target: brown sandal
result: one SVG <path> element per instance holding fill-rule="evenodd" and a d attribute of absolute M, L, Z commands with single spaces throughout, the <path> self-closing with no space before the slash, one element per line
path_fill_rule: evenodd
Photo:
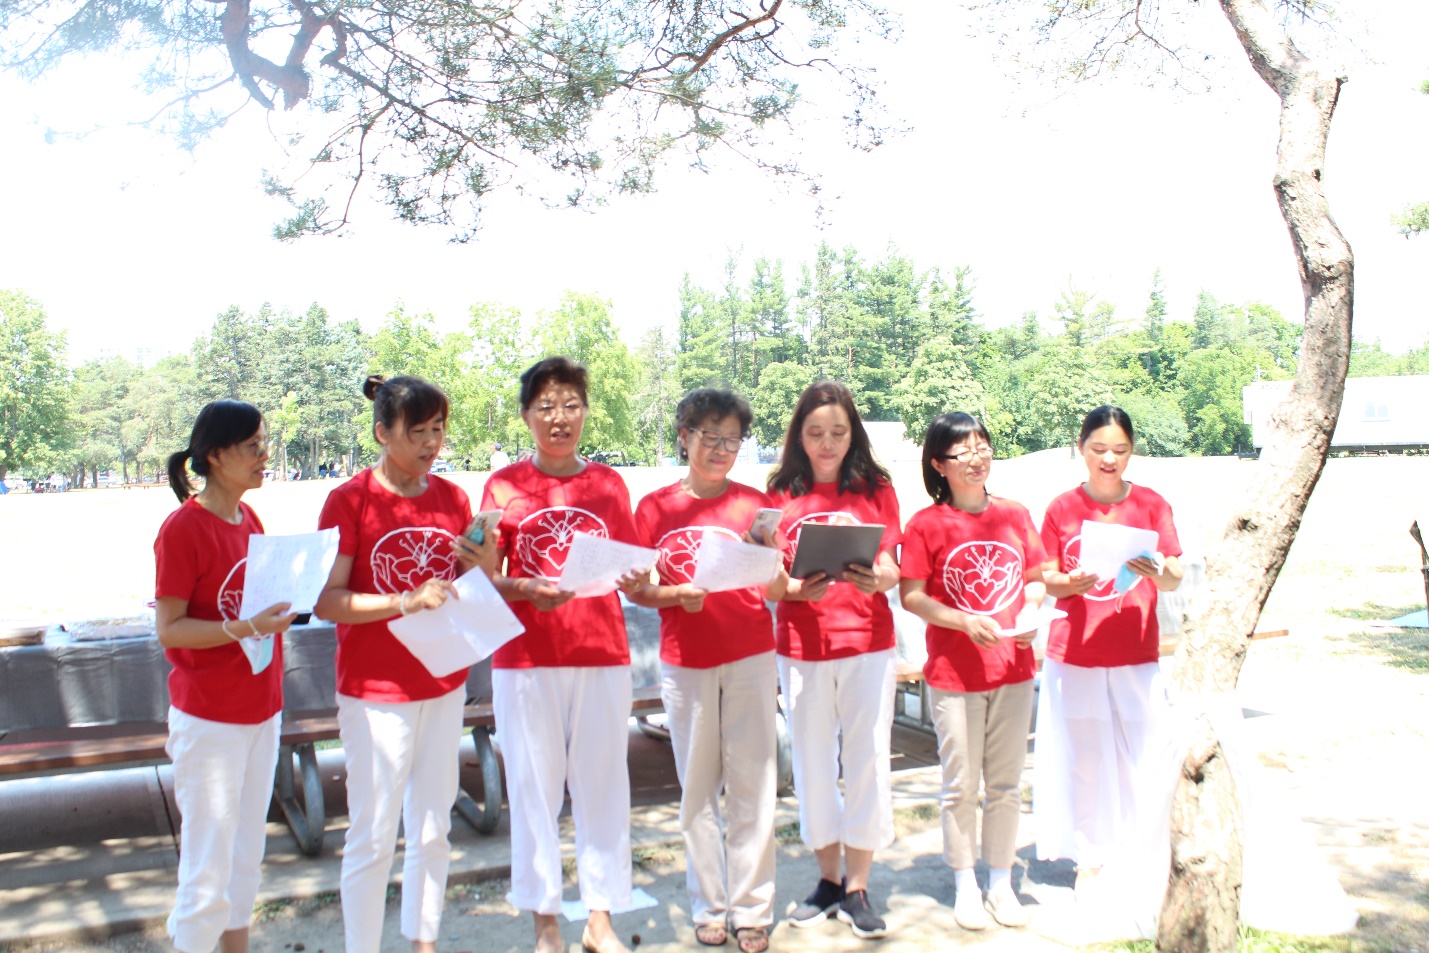
<path fill-rule="evenodd" d="M 766 926 L 736 928 L 735 934 L 738 947 L 741 953 L 765 953 L 769 947 L 769 934 Z"/>
<path fill-rule="evenodd" d="M 717 923 L 706 923 L 697 926 L 695 932 L 696 939 L 701 945 L 710 946 L 724 946 L 729 938 L 725 925 Z"/>

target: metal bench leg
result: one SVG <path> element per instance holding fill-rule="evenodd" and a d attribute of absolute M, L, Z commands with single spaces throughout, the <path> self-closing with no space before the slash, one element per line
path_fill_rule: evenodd
<path fill-rule="evenodd" d="M 484 804 L 479 807 L 464 789 L 459 789 L 454 807 L 457 813 L 480 834 L 491 834 L 496 828 L 500 817 L 503 799 L 503 781 L 499 763 L 492 745 L 490 729 L 476 726 L 471 732 L 483 780 Z"/>
<path fill-rule="evenodd" d="M 781 707 L 776 709 L 775 725 L 776 729 L 776 788 L 778 795 L 783 796 L 793 793 L 793 776 L 791 739 L 786 716 Z"/>
<path fill-rule="evenodd" d="M 314 745 L 310 743 L 294 746 L 280 745 L 275 782 L 275 796 L 299 849 L 307 856 L 316 856 L 321 852 L 325 833 L 325 806 L 320 774 L 317 765 Z M 296 754 L 302 778 L 303 797 L 301 806 L 295 795 L 293 759 Z"/>
<path fill-rule="evenodd" d="M 669 727 L 652 723 L 647 716 L 637 716 L 636 720 L 638 729 L 646 736 L 658 741 L 668 743 L 672 741 Z"/>

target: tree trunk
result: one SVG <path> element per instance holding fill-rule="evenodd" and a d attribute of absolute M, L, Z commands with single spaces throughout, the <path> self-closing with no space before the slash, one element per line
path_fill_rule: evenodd
<path fill-rule="evenodd" d="M 1258 462 L 1254 484 L 1207 561 L 1207 587 L 1189 618 L 1177 652 L 1175 680 L 1179 703 L 1194 711 L 1226 704 L 1236 685 L 1248 642 L 1298 529 L 1306 505 L 1322 471 L 1339 415 L 1350 352 L 1353 290 L 1353 254 L 1331 217 L 1322 182 L 1325 146 L 1343 78 L 1324 76 L 1302 55 L 1261 0 L 1219 0 L 1255 70 L 1282 101 L 1274 187 L 1293 244 L 1305 297 L 1305 322 L 1300 364 L 1288 397 L 1272 414 L 1271 434 Z M 1204 716 L 1182 769 L 1173 809 L 1171 875 L 1159 925 L 1157 948 L 1163 951 L 1234 951 L 1238 929 L 1241 864 L 1238 801 L 1222 750 Z"/>

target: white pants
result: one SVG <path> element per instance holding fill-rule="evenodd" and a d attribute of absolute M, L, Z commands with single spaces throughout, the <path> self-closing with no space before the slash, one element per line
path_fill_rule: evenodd
<path fill-rule="evenodd" d="M 791 736 L 795 784 L 798 793 L 801 835 L 805 844 L 816 850 L 838 843 L 856 849 L 872 851 L 892 843 L 894 838 L 890 766 L 896 666 L 893 649 L 827 661 L 805 661 L 778 656 L 778 669 Z M 839 791 L 840 760 L 843 766 L 844 792 Z"/>
<path fill-rule="evenodd" d="M 204 720 L 171 707 L 168 714 L 169 734 L 165 749 L 173 763 L 174 797 L 182 819 L 176 904 L 167 922 L 167 933 L 182 953 L 211 953 L 224 931 L 248 928 L 260 878 L 260 869 L 266 842 L 265 820 L 272 797 L 280 734 L 280 713 L 259 724 L 234 724 Z"/>
<path fill-rule="evenodd" d="M 735 928 L 768 926 L 773 923 L 777 741 L 775 727 L 777 677 L 773 651 L 712 668 L 700 669 L 662 664 L 661 695 L 669 720 L 676 766 L 682 789 L 680 821 L 687 857 L 687 885 L 695 925 L 733 923 Z M 720 794 L 725 793 L 725 811 L 721 814 Z"/>
<path fill-rule="evenodd" d="M 1033 705 L 1034 683 L 1031 679 L 982 692 L 950 692 L 931 687 L 931 699 L 942 775 L 941 810 L 945 862 L 956 870 L 973 868 L 978 851 L 977 808 L 982 803 L 981 855 L 990 868 L 1004 869 L 1013 866 L 1021 807 L 1020 781 L 1027 753 L 1027 736 Z"/>
<path fill-rule="evenodd" d="M 563 884 L 559 826 L 565 787 L 569 786 L 576 837 L 576 859 L 581 899 L 590 911 L 610 911 L 628 908 L 631 894 L 630 795 L 627 755 L 632 686 L 629 666 L 496 669 L 492 672 L 493 706 L 505 770 L 511 829 L 512 872 L 510 902 L 519 909 L 550 915 L 560 914 Z"/>
<path fill-rule="evenodd" d="M 1132 830 L 1137 810 L 1136 793 L 1147 745 L 1166 707 L 1166 685 L 1158 662 L 1112 667 L 1080 667 L 1048 658 L 1044 662 L 1038 706 L 1034 768 L 1034 806 L 1038 854 L 1043 859 L 1070 857 L 1084 867 L 1102 867 L 1117 844 Z"/>
<path fill-rule="evenodd" d="M 340 883 L 346 950 L 350 953 L 375 953 L 380 949 L 387 890 L 400 818 L 405 834 L 402 892 L 401 932 L 409 940 L 434 941 L 438 938 L 450 856 L 449 834 L 452 808 L 458 787 L 459 755 L 465 692 L 464 684 L 443 696 L 418 702 L 382 703 L 338 694 L 338 722 L 346 759 L 349 824 L 342 858 Z"/>

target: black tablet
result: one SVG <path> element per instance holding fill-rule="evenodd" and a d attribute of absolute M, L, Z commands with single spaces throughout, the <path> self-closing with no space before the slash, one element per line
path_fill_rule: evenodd
<path fill-rule="evenodd" d="M 873 567 L 885 529 L 882 524 L 844 525 L 805 523 L 799 529 L 797 552 L 789 575 L 802 579 L 823 571 L 835 580 L 841 580 L 843 571 L 851 564 Z"/>

